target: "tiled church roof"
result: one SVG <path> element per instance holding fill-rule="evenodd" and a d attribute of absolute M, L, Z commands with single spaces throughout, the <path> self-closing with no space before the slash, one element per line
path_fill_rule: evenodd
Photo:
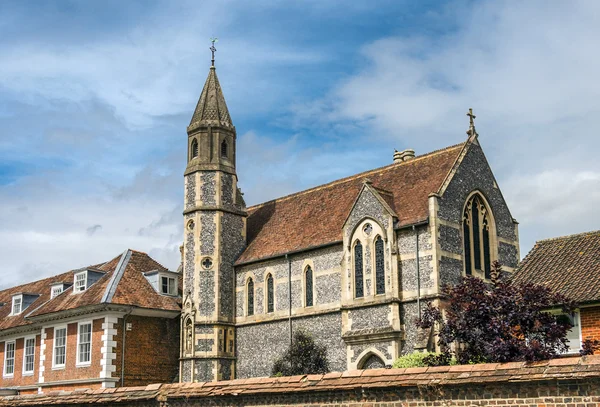
<path fill-rule="evenodd" d="M 359 174 L 291 195 L 248 208 L 247 237 L 248 246 L 236 263 L 240 264 L 341 241 L 342 237 L 342 227 L 361 188 L 365 179 L 369 179 L 375 188 L 389 191 L 392 195 L 383 197 L 399 217 L 399 226 L 409 225 L 428 219 L 428 195 L 438 191 L 466 143 L 462 143 L 442 150 L 435 151 L 409 160 Z"/>
<path fill-rule="evenodd" d="M 141 308 L 180 311 L 180 307 L 177 298 L 161 295 L 157 293 L 143 275 L 144 272 L 156 270 L 168 270 L 145 253 L 129 250 L 124 253 L 103 264 L 71 271 L 52 277 L 0 291 L 0 303 L 5 303 L 0 309 L 0 330 L 31 324 L 29 318 L 106 303 L 132 306 Z M 83 292 L 73 295 L 71 286 L 55 298 L 50 299 L 51 285 L 57 282 L 73 282 L 75 272 L 90 268 L 107 272 L 100 279 Z M 11 310 L 12 296 L 18 293 L 28 293 L 40 295 L 32 304 L 19 315 L 10 316 Z M 120 264 L 123 264 L 119 279 L 112 279 Z M 110 289 L 112 281 L 115 281 L 114 290 Z M 121 262 L 122 257 L 125 261 Z"/>
<path fill-rule="evenodd" d="M 578 302 L 593 302 L 600 301 L 600 231 L 584 233 L 538 241 L 521 263 L 513 278 L 517 282 L 530 282 L 545 285 L 557 292 L 561 293 Z"/>

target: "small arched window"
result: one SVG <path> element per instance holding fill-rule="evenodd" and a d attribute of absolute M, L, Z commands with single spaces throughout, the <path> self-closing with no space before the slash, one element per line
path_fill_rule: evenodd
<path fill-rule="evenodd" d="M 226 140 L 223 140 L 221 144 L 221 157 L 224 158 L 228 158 L 228 145 Z"/>
<path fill-rule="evenodd" d="M 360 298 L 364 296 L 363 275 L 363 248 L 361 242 L 357 241 L 354 248 L 354 279 L 355 297 Z"/>
<path fill-rule="evenodd" d="M 312 269 L 309 265 L 305 271 L 305 306 L 308 307 L 313 306 L 313 273 Z"/>
<path fill-rule="evenodd" d="M 254 284 L 252 278 L 249 278 L 247 284 L 247 315 L 250 316 L 254 315 Z"/>
<path fill-rule="evenodd" d="M 375 266 L 376 288 L 376 294 L 385 294 L 385 277 L 384 254 L 384 246 L 382 238 L 378 235 L 375 240 Z"/>
<path fill-rule="evenodd" d="M 465 274 L 472 275 L 474 270 L 483 271 L 486 279 L 491 278 L 491 258 L 490 235 L 491 220 L 489 211 L 483 199 L 479 194 L 475 194 L 468 201 L 463 214 L 463 223 Z"/>
<path fill-rule="evenodd" d="M 274 312 L 274 282 L 273 277 L 271 273 L 270 272 L 267 276 L 266 282 L 267 290 L 267 313 L 270 313 Z"/>
<path fill-rule="evenodd" d="M 198 157 L 199 152 L 198 141 L 195 139 L 194 138 L 191 144 L 191 157 L 192 159 Z"/>

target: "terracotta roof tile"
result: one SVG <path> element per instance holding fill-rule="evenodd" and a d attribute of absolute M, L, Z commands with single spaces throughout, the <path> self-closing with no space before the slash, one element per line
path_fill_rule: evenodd
<path fill-rule="evenodd" d="M 6 303 L 0 307 L 0 330 L 31 324 L 30 318 L 90 306 L 101 304 L 109 282 L 122 256 L 120 255 L 105 263 L 71 271 L 41 280 L 0 291 L 0 303 Z M 156 270 L 168 270 L 145 253 L 132 250 L 130 259 L 118 284 L 112 299 L 111 303 L 127 305 L 145 308 L 175 311 L 180 311 L 179 298 L 160 295 L 153 288 L 144 276 L 144 272 Z M 97 269 L 107 273 L 83 292 L 78 294 L 73 294 L 71 286 L 55 298 L 50 299 L 51 285 L 59 281 L 72 283 L 74 272 L 90 268 Z M 12 295 L 21 292 L 41 294 L 29 307 L 20 314 L 15 316 L 9 316 L 11 309 Z"/>
<path fill-rule="evenodd" d="M 428 219 L 428 195 L 437 192 L 447 176 L 465 143 L 450 147 L 417 157 L 405 162 L 397 163 L 342 179 L 317 187 L 248 208 L 247 234 L 248 246 L 237 261 L 239 264 L 318 246 L 334 243 L 342 240 L 342 227 L 366 178 L 370 180 L 375 189 L 390 192 L 382 194 L 383 198 L 398 215 L 398 222 L 400 226 L 408 225 Z"/>
<path fill-rule="evenodd" d="M 600 356 L 588 356 L 581 358 L 577 357 L 560 359 L 560 366 L 556 366 L 556 361 L 547 361 L 531 363 L 522 363 L 479 365 L 472 365 L 472 372 L 461 368 L 456 371 L 430 373 L 432 368 L 408 372 L 403 369 L 379 369 L 370 371 L 366 374 L 345 376 L 338 374 L 298 376 L 289 381 L 284 378 L 261 378 L 252 382 L 248 380 L 237 380 L 209 383 L 185 384 L 167 384 L 142 387 L 121 388 L 117 391 L 91 391 L 55 392 L 39 395 L 0 397 L 0 406 L 16 406 L 82 404 L 93 403 L 105 405 L 116 405 L 120 402 L 140 402 L 147 400 L 166 402 L 185 399 L 189 401 L 200 399 L 207 399 L 200 404 L 229 404 L 227 397 L 237 397 L 254 394 L 275 395 L 288 394 L 295 398 L 315 392 L 368 389 L 385 387 L 389 389 L 433 385 L 477 385 L 483 383 L 529 382 L 555 380 L 600 378 L 600 371 L 598 367 Z M 223 401 L 214 399 L 223 396 Z"/>
<path fill-rule="evenodd" d="M 565 295 L 573 300 L 580 302 L 591 302 L 600 301 L 600 231 L 585 233 L 538 241 L 520 264 L 513 277 L 513 281 L 520 282 L 530 282 L 547 286 L 555 291 Z"/>

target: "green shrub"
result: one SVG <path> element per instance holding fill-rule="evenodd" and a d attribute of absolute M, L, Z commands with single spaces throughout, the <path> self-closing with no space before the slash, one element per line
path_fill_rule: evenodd
<path fill-rule="evenodd" d="M 402 356 L 395 360 L 392 366 L 394 368 L 402 368 L 421 367 L 425 367 L 427 366 L 423 360 L 432 353 L 426 352 L 427 353 L 413 352 L 413 353 Z"/>

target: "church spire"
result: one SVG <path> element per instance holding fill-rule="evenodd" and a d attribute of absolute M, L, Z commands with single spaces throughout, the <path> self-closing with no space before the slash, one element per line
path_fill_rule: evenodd
<path fill-rule="evenodd" d="M 202 126 L 218 125 L 226 127 L 233 127 L 232 122 L 219 81 L 217 76 L 215 67 L 211 66 L 203 89 L 188 128 L 188 132 Z"/>

